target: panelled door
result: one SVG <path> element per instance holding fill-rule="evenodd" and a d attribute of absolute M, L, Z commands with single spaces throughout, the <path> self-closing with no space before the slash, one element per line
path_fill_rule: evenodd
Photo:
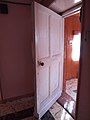
<path fill-rule="evenodd" d="M 37 3 L 34 4 L 35 12 L 35 38 L 36 56 L 36 112 L 39 118 L 41 118 L 45 113 L 55 102 L 60 96 L 62 91 L 63 70 L 63 49 L 64 45 L 63 42 L 63 38 L 62 34 L 63 30 L 62 23 L 63 23 L 62 18 L 61 16 L 55 13 L 49 9 Z"/>

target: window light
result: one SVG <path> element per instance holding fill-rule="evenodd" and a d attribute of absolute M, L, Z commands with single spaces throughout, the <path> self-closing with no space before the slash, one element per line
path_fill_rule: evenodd
<path fill-rule="evenodd" d="M 74 0 L 74 3 L 77 3 L 81 1 L 82 0 Z"/>
<path fill-rule="evenodd" d="M 80 53 L 80 40 L 81 42 L 80 38 L 81 34 L 79 32 L 76 36 L 75 34 L 73 39 L 72 46 L 72 60 L 75 61 L 79 61 Z"/>

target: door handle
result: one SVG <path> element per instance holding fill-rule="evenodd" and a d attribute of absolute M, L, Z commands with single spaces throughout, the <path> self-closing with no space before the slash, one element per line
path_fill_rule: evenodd
<path fill-rule="evenodd" d="M 44 66 L 44 62 L 38 61 L 38 63 L 40 66 Z"/>

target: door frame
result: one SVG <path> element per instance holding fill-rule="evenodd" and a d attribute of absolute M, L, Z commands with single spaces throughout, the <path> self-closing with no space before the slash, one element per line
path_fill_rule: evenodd
<path fill-rule="evenodd" d="M 66 18 L 71 16 L 79 12 L 80 12 L 80 10 L 82 6 L 82 2 L 79 3 L 81 4 L 79 4 L 74 7 L 73 7 L 70 9 L 62 13 L 63 20 Z M 79 90 L 80 86 L 80 82 L 79 78 L 80 78 L 81 64 L 80 65 L 81 61 L 81 56 L 82 42 L 81 44 L 80 50 L 80 54 L 79 67 L 79 74 L 77 88 L 77 92 L 76 103 L 75 114 L 75 118 L 74 119 L 76 120 L 77 118 L 78 106 L 79 92 L 80 88 Z M 63 88 L 64 86 L 64 75 L 63 76 Z M 64 24 L 63 26 L 63 30 L 64 32 Z M 64 63 L 63 65 L 63 71 L 64 69 Z M 81 23 L 81 28 L 82 26 L 82 21 Z M 64 37 L 64 33 L 63 32 L 63 37 Z M 82 28 L 81 31 L 82 32 Z M 81 34 L 82 37 L 82 33 Z M 64 71 L 62 72 L 64 73 Z M 82 38 L 81 37 L 81 39 L 82 39 Z M 63 40 L 64 40 L 64 39 L 63 38 Z M 64 52 L 65 54 L 65 51 Z"/>
<path fill-rule="evenodd" d="M 68 14 L 67 15 L 63 17 L 63 21 L 64 23 L 62 24 L 66 23 L 64 22 L 65 20 L 64 19 L 73 15 L 80 13 L 80 8 L 78 8 L 78 10 L 68 12 Z M 65 81 L 64 78 L 64 74 L 63 75 L 63 87 L 64 89 L 65 88 L 66 90 L 65 84 L 66 84 L 64 81 Z M 63 41 L 65 37 L 64 35 L 64 31 L 63 33 Z M 63 63 L 63 71 L 65 67 Z M 63 26 L 63 30 L 65 28 L 64 25 Z M 63 89 L 64 92 L 66 91 Z M 65 50 L 64 53 L 65 55 Z M 64 71 L 62 72 L 64 73 Z M 65 41 L 64 40 L 64 42 L 65 42 Z M 64 46 L 65 48 L 65 45 Z M 79 62 L 80 64 L 80 61 Z"/>
<path fill-rule="evenodd" d="M 79 4 L 73 7 L 62 13 L 63 21 L 64 22 L 64 19 L 73 15 L 79 12 L 80 12 L 80 8 L 82 7 L 82 2 L 79 3 Z M 63 24 L 63 41 L 64 39 L 64 23 Z M 64 85 L 64 74 L 63 75 L 63 87 Z M 64 63 L 63 65 L 63 70 L 64 68 Z M 62 72 L 64 73 L 64 71 Z M 64 52 L 65 54 L 65 51 Z M 79 62 L 80 64 L 80 61 Z"/>

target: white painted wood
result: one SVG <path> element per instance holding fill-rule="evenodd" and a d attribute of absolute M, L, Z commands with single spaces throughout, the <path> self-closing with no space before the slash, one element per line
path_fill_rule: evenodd
<path fill-rule="evenodd" d="M 45 58 L 49 56 L 49 18 L 48 20 L 49 15 L 44 12 L 39 10 L 38 13 L 38 18 L 41 18 L 37 20 L 38 26 L 38 33 L 39 31 L 38 38 L 37 46 L 38 48 L 38 58 L 40 59 L 41 58 Z M 46 29 L 43 29 L 44 28 Z"/>
<path fill-rule="evenodd" d="M 47 100 L 47 98 L 49 95 L 49 67 L 45 67 L 44 69 L 40 70 L 39 71 L 39 87 L 38 85 L 39 89 L 38 87 L 40 98 L 40 103 L 44 101 L 46 98 Z M 43 95 L 42 93 L 43 91 Z"/>
<path fill-rule="evenodd" d="M 58 88 L 59 82 L 59 62 L 58 64 L 57 60 L 53 62 L 52 61 L 51 69 L 50 73 L 51 72 L 50 78 L 51 78 L 50 82 L 51 86 L 50 84 L 51 87 L 51 91 L 50 89 L 51 95 L 54 91 L 55 90 Z"/>
<path fill-rule="evenodd" d="M 82 4 L 81 4 L 77 6 L 69 10 L 68 10 L 61 15 L 63 16 L 61 17 L 66 18 L 72 15 L 79 13 L 81 8 Z"/>
<path fill-rule="evenodd" d="M 45 113 L 54 103 L 60 96 L 62 91 L 63 70 L 63 49 L 64 45 L 63 43 L 63 39 L 62 30 L 63 32 L 62 23 L 62 17 L 45 7 L 36 3 L 34 4 L 35 12 L 35 38 L 36 56 L 36 110 L 35 110 L 38 115 L 39 118 L 41 118 Z M 44 62 L 44 66 L 41 66 L 40 63 Z"/>
<path fill-rule="evenodd" d="M 60 28 L 61 30 L 60 21 L 61 19 L 59 17 L 55 16 L 50 16 L 50 32 L 51 46 L 51 55 L 54 56 L 52 55 L 56 55 L 60 54 Z"/>

